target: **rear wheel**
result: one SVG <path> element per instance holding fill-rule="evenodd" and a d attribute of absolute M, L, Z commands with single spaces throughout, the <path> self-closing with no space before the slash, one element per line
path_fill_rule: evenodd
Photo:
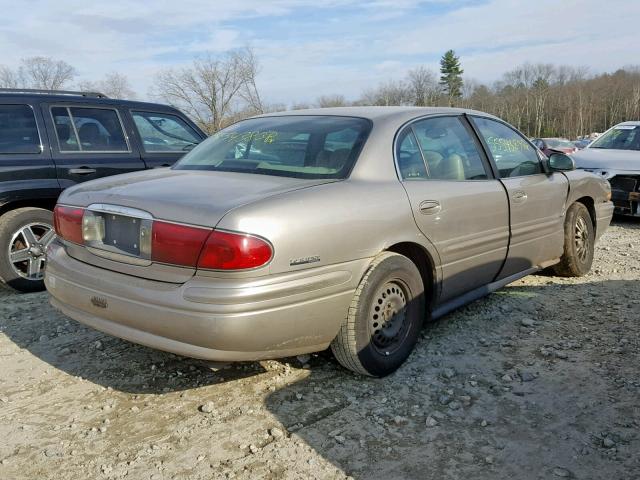
<path fill-rule="evenodd" d="M 573 277 L 583 276 L 589 272 L 593 261 L 595 237 L 592 219 L 586 206 L 581 203 L 574 203 L 569 208 L 566 215 L 564 227 L 564 251 L 560 263 L 556 264 L 553 268 L 554 273 L 560 276 Z"/>
<path fill-rule="evenodd" d="M 337 336 L 331 344 L 333 354 L 343 366 L 356 372 L 377 377 L 388 375 L 397 369 L 407 358 L 415 346 L 425 315 L 424 288 L 420 274 L 414 263 L 406 257 L 395 253 L 385 252 L 377 257 L 372 263 L 357 289 L 346 317 Z"/>
<path fill-rule="evenodd" d="M 10 211 L 0 217 L 0 277 L 4 283 L 20 291 L 31 292 L 44 290 L 44 270 L 46 263 L 46 248 L 56 236 L 53 226 L 52 212 L 41 208 L 26 207 Z"/>

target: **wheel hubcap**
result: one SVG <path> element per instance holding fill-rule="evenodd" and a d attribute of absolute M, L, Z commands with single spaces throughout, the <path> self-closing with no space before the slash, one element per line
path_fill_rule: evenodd
<path fill-rule="evenodd" d="M 579 216 L 576 222 L 575 235 L 575 241 L 576 253 L 581 262 L 585 262 L 587 258 L 589 251 L 589 231 L 585 219 Z"/>
<path fill-rule="evenodd" d="M 398 281 L 391 281 L 384 284 L 375 295 L 373 304 L 370 311 L 369 323 L 373 347 L 384 355 L 390 355 L 401 344 L 406 332 L 407 303 L 405 289 Z"/>
<path fill-rule="evenodd" d="M 44 223 L 31 223 L 23 227 L 14 234 L 9 245 L 9 254 L 10 264 L 15 273 L 24 278 L 35 281 L 42 280 L 44 273 L 44 269 L 46 262 L 46 250 L 48 245 L 52 242 L 55 237 L 55 232 L 52 226 Z"/>

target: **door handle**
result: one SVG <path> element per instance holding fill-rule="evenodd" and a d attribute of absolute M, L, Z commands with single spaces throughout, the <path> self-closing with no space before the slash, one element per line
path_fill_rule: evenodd
<path fill-rule="evenodd" d="M 172 165 L 170 164 L 163 164 L 161 165 L 153 166 L 152 169 L 164 168 L 169 167 Z"/>
<path fill-rule="evenodd" d="M 441 206 L 439 201 L 433 200 L 424 200 L 419 205 L 419 209 L 422 214 L 430 215 L 437 213 L 441 211 Z"/>
<path fill-rule="evenodd" d="M 516 203 L 522 203 L 527 200 L 528 196 L 527 196 L 526 192 L 522 191 L 515 191 L 512 196 L 512 200 Z"/>
<path fill-rule="evenodd" d="M 71 174 L 84 175 L 95 173 L 96 173 L 97 170 L 93 168 L 87 167 L 80 167 L 78 168 L 72 168 L 67 171 Z"/>

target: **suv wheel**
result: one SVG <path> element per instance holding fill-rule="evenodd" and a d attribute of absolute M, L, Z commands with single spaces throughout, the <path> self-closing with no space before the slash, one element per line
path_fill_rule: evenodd
<path fill-rule="evenodd" d="M 27 207 L 10 211 L 0 217 L 0 277 L 4 283 L 20 291 L 31 292 L 44 290 L 44 270 L 46 263 L 46 251 L 47 247 L 55 237 L 52 215 L 51 211 L 39 208 Z"/>
<path fill-rule="evenodd" d="M 407 358 L 415 346 L 425 315 L 424 288 L 420 273 L 414 263 L 406 257 L 395 253 L 386 252 L 376 257 L 361 281 L 356 291 L 347 315 L 336 338 L 332 341 L 331 348 L 337 360 L 345 367 L 356 372 L 377 377 L 388 375 L 397 369 Z"/>

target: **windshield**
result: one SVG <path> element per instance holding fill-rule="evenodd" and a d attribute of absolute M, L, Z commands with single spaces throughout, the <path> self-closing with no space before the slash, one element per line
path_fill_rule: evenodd
<path fill-rule="evenodd" d="M 177 169 L 225 171 L 304 178 L 329 178 L 334 179 L 345 178 L 350 172 L 371 128 L 370 121 L 359 118 L 332 116 L 292 116 L 266 117 L 246 120 L 233 125 L 215 134 L 182 158 L 173 168 Z"/>
<path fill-rule="evenodd" d="M 546 143 L 552 148 L 574 148 L 574 146 L 570 141 L 561 139 L 546 139 Z"/>
<path fill-rule="evenodd" d="M 589 148 L 609 149 L 630 150 L 640 150 L 640 126 L 628 125 L 618 125 L 604 134 L 589 145 Z"/>

